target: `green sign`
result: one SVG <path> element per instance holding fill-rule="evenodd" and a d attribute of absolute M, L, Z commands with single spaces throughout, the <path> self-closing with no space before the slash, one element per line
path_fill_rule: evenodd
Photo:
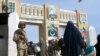
<path fill-rule="evenodd" d="M 48 36 L 53 37 L 57 36 L 58 28 L 57 30 L 57 26 L 56 28 L 54 24 L 50 24 L 48 27 Z"/>

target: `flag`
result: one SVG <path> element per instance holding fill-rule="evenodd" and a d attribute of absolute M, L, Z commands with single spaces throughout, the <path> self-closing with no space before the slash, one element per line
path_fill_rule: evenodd
<path fill-rule="evenodd" d="M 79 4 L 82 0 L 78 0 Z"/>

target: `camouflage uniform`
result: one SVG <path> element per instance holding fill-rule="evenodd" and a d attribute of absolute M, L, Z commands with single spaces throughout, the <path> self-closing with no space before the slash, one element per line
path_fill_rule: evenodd
<path fill-rule="evenodd" d="M 25 31 L 20 29 L 17 29 L 14 34 L 13 41 L 15 41 L 15 42 L 17 46 L 17 56 L 27 56 L 27 50 L 28 48 L 26 35 Z"/>

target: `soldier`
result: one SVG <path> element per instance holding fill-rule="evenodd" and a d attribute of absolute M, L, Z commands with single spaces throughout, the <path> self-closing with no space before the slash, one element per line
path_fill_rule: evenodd
<path fill-rule="evenodd" d="M 14 33 L 13 41 L 16 43 L 17 47 L 17 56 L 27 56 L 27 52 L 28 46 L 27 41 L 28 43 L 26 36 L 26 32 L 24 31 L 25 25 L 25 23 L 24 22 L 20 22 L 18 26 L 19 30 L 18 28 Z"/>

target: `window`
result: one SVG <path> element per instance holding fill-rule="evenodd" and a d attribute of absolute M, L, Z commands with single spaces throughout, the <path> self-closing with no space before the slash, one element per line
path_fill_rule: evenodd
<path fill-rule="evenodd" d="M 64 19 L 66 19 L 66 12 L 64 15 Z"/>
<path fill-rule="evenodd" d="M 63 20 L 64 18 L 64 12 L 63 14 Z"/>
<path fill-rule="evenodd" d="M 76 14 L 74 14 L 74 20 L 76 20 L 77 16 L 76 18 Z"/>
<path fill-rule="evenodd" d="M 72 20 L 74 20 L 74 14 L 72 14 Z"/>
<path fill-rule="evenodd" d="M 66 18 L 68 21 L 68 14 L 66 12 Z"/>
<path fill-rule="evenodd" d="M 72 13 L 70 13 L 70 20 L 73 20 L 72 15 Z"/>
<path fill-rule="evenodd" d="M 42 13 L 41 14 L 41 10 L 40 8 L 38 13 L 40 17 Z"/>
<path fill-rule="evenodd" d="M 35 9 L 35 16 L 37 16 L 37 9 Z"/>
<path fill-rule="evenodd" d="M 22 10 L 22 6 L 21 9 L 21 13 L 23 13 Z"/>
<path fill-rule="evenodd" d="M 25 14 L 25 6 L 21 6 L 21 14 Z"/>
<path fill-rule="evenodd" d="M 29 15 L 31 15 L 31 8 L 29 8 Z"/>
<path fill-rule="evenodd" d="M 27 6 L 26 11 L 27 15 L 29 15 L 29 8 Z"/>
<path fill-rule="evenodd" d="M 60 20 L 61 18 L 61 11 L 60 13 Z"/>
<path fill-rule="evenodd" d="M 85 23 L 87 20 L 86 19 L 86 15 L 85 14 L 81 14 L 80 17 L 80 21 Z"/>
<path fill-rule="evenodd" d="M 63 13 L 61 13 L 61 19 L 63 19 Z"/>
<path fill-rule="evenodd" d="M 41 17 L 42 15 L 42 9 L 41 11 Z"/>
<path fill-rule="evenodd" d="M 25 14 L 27 14 L 27 9 L 25 7 Z"/>
<path fill-rule="evenodd" d="M 34 8 L 33 10 L 33 15 L 35 15 Z"/>
<path fill-rule="evenodd" d="M 70 14 L 68 13 L 67 19 L 70 20 Z"/>
<path fill-rule="evenodd" d="M 23 15 L 23 8 L 21 6 L 21 12 Z"/>
<path fill-rule="evenodd" d="M 10 12 L 14 12 L 15 10 L 15 3 L 11 2 L 10 1 L 8 5 L 9 11 Z"/>
<path fill-rule="evenodd" d="M 39 10 L 37 8 L 37 16 L 39 16 Z"/>

